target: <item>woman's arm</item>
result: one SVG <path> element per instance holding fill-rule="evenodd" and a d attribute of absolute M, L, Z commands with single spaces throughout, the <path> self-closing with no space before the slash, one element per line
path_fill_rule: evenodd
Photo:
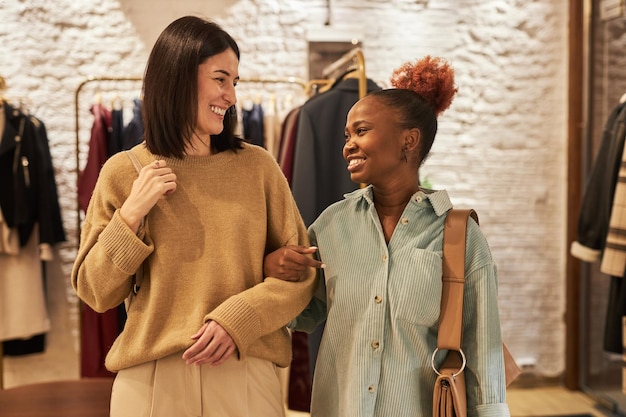
<path fill-rule="evenodd" d="M 476 223 L 469 221 L 466 254 L 466 279 L 464 295 L 463 328 L 463 346 L 467 359 L 466 375 L 468 414 L 470 409 L 476 409 L 476 415 L 490 415 L 509 416 L 506 404 L 506 390 L 502 340 L 499 315 L 497 286 L 498 282 L 497 268 L 486 240 Z"/>
<path fill-rule="evenodd" d="M 306 255 L 314 254 L 317 250 L 316 246 L 306 247 L 295 245 L 286 245 L 268 254 L 264 259 L 264 276 L 269 277 L 278 278 L 287 281 L 297 282 L 305 278 L 307 274 L 308 268 L 324 268 L 325 265 L 321 262 Z"/>
<path fill-rule="evenodd" d="M 128 156 L 121 153 L 110 158 L 101 169 L 98 181 L 92 195 L 81 232 L 81 242 L 72 273 L 72 284 L 79 297 L 96 311 L 105 311 L 116 306 L 126 298 L 129 293 L 132 282 L 132 276 L 143 261 L 153 250 L 150 239 L 144 236 L 145 231 L 139 229 L 143 219 L 163 195 L 170 194 L 176 190 L 176 176 L 163 160 L 156 161 L 143 167 L 139 173 L 134 169 Z"/>
<path fill-rule="evenodd" d="M 323 271 L 318 271 L 319 281 L 317 289 L 313 297 L 306 308 L 295 318 L 289 322 L 288 327 L 290 330 L 311 333 L 316 330 L 318 326 L 326 320 L 327 314 L 326 289 L 325 281 Z"/>

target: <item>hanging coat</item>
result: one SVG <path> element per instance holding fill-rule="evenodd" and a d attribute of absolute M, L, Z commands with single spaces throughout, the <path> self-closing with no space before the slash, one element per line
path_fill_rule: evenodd
<path fill-rule="evenodd" d="M 603 345 L 604 351 L 621 353 L 623 348 L 622 337 L 622 317 L 626 315 L 626 286 L 623 282 L 626 271 L 626 247 L 622 236 L 626 229 L 626 167 L 626 150 L 624 146 L 626 138 L 626 103 L 621 103 L 613 108 L 605 123 L 599 150 L 586 184 L 579 216 L 577 240 L 572 243 L 571 255 L 588 263 L 596 262 L 601 259 L 601 272 L 608 275 L 610 281 L 606 314 Z"/>
<path fill-rule="evenodd" d="M 343 157 L 342 150 L 345 142 L 344 133 L 348 111 L 359 99 L 358 78 L 349 78 L 340 81 L 329 90 L 312 97 L 303 104 L 299 112 L 293 164 L 292 187 L 293 194 L 306 226 L 311 224 L 323 210 L 331 204 L 342 199 L 343 195 L 356 189 L 360 186 L 352 182 Z M 379 86 L 371 80 L 367 80 L 367 92 L 380 90 Z"/>
<path fill-rule="evenodd" d="M 18 229 L 20 245 L 25 247 L 37 222 L 39 226 L 38 243 L 52 245 L 66 240 L 61 214 L 52 161 L 45 126 L 40 120 L 25 114 L 9 104 L 4 102 L 5 125 L 0 146 L 0 205 L 7 226 Z"/>
<path fill-rule="evenodd" d="M 0 338 L 5 346 L 7 354 L 17 354 L 41 352 L 45 346 L 45 334 L 50 327 L 45 294 L 44 265 L 43 260 L 51 260 L 51 246 L 65 239 L 52 162 L 45 125 L 42 121 L 19 110 L 3 101 L 1 107 L 3 121 L 2 138 L 0 144 L 0 222 L 3 232 L 9 232 L 9 240 L 3 238 L 3 251 L 0 255 Z M 13 232 L 17 238 L 12 239 Z"/>

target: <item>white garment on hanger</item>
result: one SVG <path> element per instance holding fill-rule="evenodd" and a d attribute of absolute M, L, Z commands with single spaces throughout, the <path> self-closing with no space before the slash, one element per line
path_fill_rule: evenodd
<path fill-rule="evenodd" d="M 50 323 L 43 283 L 43 274 L 38 243 L 39 237 L 38 228 L 36 224 L 26 246 L 20 248 L 19 254 L 15 255 L 0 254 L 0 340 L 28 339 L 33 336 L 44 333 L 50 330 Z"/>
<path fill-rule="evenodd" d="M 13 255 L 17 255 L 19 252 L 19 237 L 18 230 L 14 228 L 10 228 L 7 224 L 2 214 L 2 212 L 0 209 L 0 254 Z"/>

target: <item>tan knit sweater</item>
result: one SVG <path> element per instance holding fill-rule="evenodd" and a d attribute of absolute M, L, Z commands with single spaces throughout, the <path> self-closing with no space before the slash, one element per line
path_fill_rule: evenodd
<path fill-rule="evenodd" d="M 102 312 L 120 305 L 130 292 L 133 274 L 144 261 L 144 277 L 140 291 L 131 304 L 124 330 L 115 341 L 106 359 L 106 367 L 114 371 L 163 357 L 188 348 L 192 343 L 191 336 L 209 319 L 221 324 L 235 341 L 241 360 L 249 355 L 271 361 L 280 366 L 287 366 L 291 359 L 291 344 L 285 325 L 308 305 L 316 285 L 315 272 L 311 271 L 306 281 L 293 283 L 263 276 L 264 255 L 286 244 L 308 245 L 307 233 L 286 180 L 272 156 L 262 148 L 248 144 L 236 153 L 229 151 L 206 157 L 164 158 L 177 176 L 177 190 L 159 201 L 149 213 L 144 231 L 135 235 L 119 216 L 119 209 L 129 193 L 137 174 L 128 156 L 122 152 L 111 157 L 103 167 L 90 202 L 81 234 L 81 243 L 72 273 L 72 284 L 79 297 L 96 311 Z M 144 166 L 156 159 L 141 143 L 132 150 Z"/>

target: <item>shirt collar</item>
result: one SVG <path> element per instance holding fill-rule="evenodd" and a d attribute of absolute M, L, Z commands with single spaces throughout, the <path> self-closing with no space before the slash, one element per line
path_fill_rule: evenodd
<path fill-rule="evenodd" d="M 420 206 L 427 204 L 432 205 L 433 210 L 438 217 L 444 214 L 453 207 L 449 197 L 447 191 L 443 190 L 420 190 L 412 196 L 410 203 Z M 350 199 L 363 199 L 370 205 L 374 205 L 373 198 L 373 187 L 369 185 L 363 188 L 360 188 L 352 192 L 345 194 L 343 198 Z"/>

